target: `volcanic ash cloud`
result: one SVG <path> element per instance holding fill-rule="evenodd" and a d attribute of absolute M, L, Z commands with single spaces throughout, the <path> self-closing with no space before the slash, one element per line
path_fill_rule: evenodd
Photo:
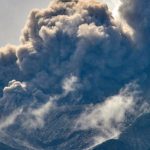
<path fill-rule="evenodd" d="M 22 31 L 20 45 L 16 46 L 9 45 L 0 49 L 0 104 L 1 120 L 6 120 L 0 125 L 1 129 L 5 129 L 5 133 L 11 135 L 12 133 L 14 139 L 19 137 L 14 134 L 15 130 L 9 130 L 17 124 L 21 139 L 28 141 L 26 134 L 33 128 L 32 135 L 35 140 L 41 136 L 43 130 L 48 128 L 56 133 L 51 133 L 50 141 L 62 135 L 67 139 L 72 132 L 72 127 L 80 117 L 86 115 L 85 120 L 86 121 L 95 114 L 96 111 L 101 112 L 105 107 L 109 109 L 109 105 L 114 102 L 115 112 L 121 111 L 122 116 L 120 117 L 119 122 L 125 119 L 126 112 L 137 104 L 133 99 L 129 98 L 129 102 L 124 98 L 120 97 L 119 91 L 127 84 L 136 80 L 139 85 L 141 93 L 145 92 L 146 97 L 148 96 L 149 86 L 149 72 L 147 68 L 149 68 L 149 50 L 148 46 L 149 34 L 145 38 L 143 33 L 150 33 L 147 27 L 148 21 L 142 26 L 144 20 L 148 20 L 148 15 L 147 16 L 148 6 L 139 5 L 146 1 L 132 1 L 124 2 L 122 6 L 121 13 L 129 25 L 134 29 L 134 34 L 132 38 L 128 33 L 124 33 L 120 27 L 115 21 L 108 9 L 107 5 L 101 3 L 94 0 L 60 0 L 51 2 L 48 8 L 40 10 L 36 9 L 31 11 L 26 24 Z M 88 115 L 84 112 L 85 108 L 89 108 L 89 105 L 93 105 L 94 110 Z M 138 18 L 138 11 L 135 12 L 136 5 L 144 11 Z M 114 118 L 116 115 L 106 118 L 103 124 L 110 119 L 118 123 Z M 110 96 L 115 96 L 118 92 L 119 104 L 113 97 L 110 101 Z M 96 129 L 98 120 L 104 120 L 102 113 L 94 125 Z M 36 129 L 40 130 L 39 136 L 35 138 Z M 56 114 L 65 114 L 58 119 Z M 65 130 L 61 128 L 65 119 Z M 111 133 L 112 128 L 108 126 L 107 130 Z M 83 141 L 91 142 L 90 137 Z M 67 117 L 71 114 L 74 114 L 73 117 Z M 117 128 L 117 132 L 121 133 L 120 129 Z M 13 118 L 8 123 L 7 122 L 9 118 Z M 35 146 L 34 142 L 29 145 Z M 135 18 L 134 23 L 131 17 Z M 60 134 L 59 129 L 64 133 Z M 125 106 L 120 111 L 123 104 Z M 27 132 L 22 133 L 23 129 Z M 71 142 L 75 140 L 74 136 Z M 130 7 L 126 7 L 131 3 Z M 57 122 L 53 123 L 54 119 Z M 83 139 L 86 137 L 83 134 Z M 137 22 L 140 20 L 139 25 Z M 62 148 L 66 149 L 67 146 Z M 145 18 L 143 21 L 143 15 Z M 74 148 L 79 149 L 75 146 Z"/>

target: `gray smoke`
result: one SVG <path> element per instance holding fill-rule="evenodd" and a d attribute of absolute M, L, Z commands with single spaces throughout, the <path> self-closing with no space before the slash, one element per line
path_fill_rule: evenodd
<path fill-rule="evenodd" d="M 148 44 L 150 41 L 149 35 L 150 31 L 149 28 L 150 18 L 149 13 L 150 15 L 150 2 L 145 0 L 142 1 L 138 0 L 120 0 L 124 3 L 123 4 L 120 9 L 121 13 L 121 14 L 125 19 L 130 26 L 132 27 L 135 32 L 135 36 L 134 34 L 137 44 L 145 48 Z"/>
<path fill-rule="evenodd" d="M 6 134 L 13 135 L 13 139 L 21 139 L 30 143 L 30 146 L 40 149 L 40 145 L 35 143 L 39 140 L 44 140 L 48 135 L 49 142 L 58 138 L 72 139 L 66 144 L 58 145 L 56 149 L 63 149 L 67 150 L 67 146 L 71 143 L 78 142 L 78 137 L 72 137 L 72 133 L 75 129 L 72 129 L 78 119 L 82 120 L 81 116 L 84 116 L 83 120 L 87 121 L 91 117 L 95 117 L 95 111 L 102 112 L 104 108 L 101 109 L 101 105 L 108 106 L 106 100 L 115 95 L 127 84 L 136 80 L 139 87 L 140 95 L 145 97 L 134 103 L 134 99 L 130 99 L 129 104 L 125 109 L 122 105 L 126 103 L 126 99 L 122 97 L 119 107 L 116 106 L 116 101 L 111 101 L 114 106 L 114 112 L 120 111 L 120 107 L 122 107 L 121 111 L 122 115 L 119 122 L 123 122 L 127 116 L 124 116 L 138 104 L 142 105 L 144 100 L 148 101 L 149 83 L 149 49 L 147 45 L 149 41 L 148 18 L 148 6 L 144 5 L 146 1 L 127 1 L 123 3 L 121 11 L 122 15 L 134 30 L 134 42 L 129 34 L 124 32 L 115 21 L 108 9 L 107 5 L 98 2 L 94 0 L 71 0 L 58 0 L 52 2 L 48 8 L 41 10 L 33 10 L 30 14 L 27 22 L 22 32 L 20 45 L 16 46 L 7 46 L 0 49 L 0 67 L 1 71 L 0 76 L 0 116 L 4 123 L 0 124 L 0 129 L 4 130 Z M 112 127 L 118 123 L 111 114 L 109 111 L 106 118 L 98 118 L 94 124 L 89 124 L 91 128 L 97 129 L 97 125 L 99 121 L 103 121 L 104 123 L 100 130 L 113 130 L 117 128 Z M 81 134 L 85 143 L 90 145 L 96 132 L 92 132 L 91 137 L 87 137 L 83 134 L 88 134 L 82 127 L 77 130 L 83 130 Z M 92 113 L 87 115 L 85 110 L 91 105 L 93 105 Z M 105 122 L 112 120 L 116 123 L 105 128 Z M 71 148 L 81 149 L 87 147 L 82 143 L 80 148 L 75 145 Z M 14 147 L 11 137 L 8 143 Z M 14 134 L 16 130 L 15 126 L 17 126 L 18 134 Z M 17 146 L 22 149 L 21 143 Z M 108 139 L 113 135 L 111 134 L 106 138 Z M 141 8 L 143 13 L 139 15 Z M 133 114 L 133 118 L 139 116 Z M 117 132 L 121 132 L 120 126 Z M 33 141 L 29 142 L 31 137 Z M 141 50 L 138 45 L 142 46 Z M 139 8 L 138 11 L 134 8 Z M 42 137 L 44 133 L 45 137 Z"/>

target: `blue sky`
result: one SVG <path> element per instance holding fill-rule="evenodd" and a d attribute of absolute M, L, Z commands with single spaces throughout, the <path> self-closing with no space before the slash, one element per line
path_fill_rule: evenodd
<path fill-rule="evenodd" d="M 32 8 L 43 8 L 47 6 L 49 4 L 50 0 L 0 0 L 0 37 L 0 47 L 3 46 L 4 46 L 8 43 L 17 44 L 19 43 L 19 38 L 21 30 L 24 25 L 29 12 Z"/>

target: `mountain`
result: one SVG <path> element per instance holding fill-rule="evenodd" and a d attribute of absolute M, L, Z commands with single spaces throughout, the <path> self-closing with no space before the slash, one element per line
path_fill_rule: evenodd
<path fill-rule="evenodd" d="M 145 114 L 136 119 L 134 123 L 125 130 L 120 136 L 118 140 L 113 140 L 115 139 L 109 140 L 99 145 L 92 149 L 95 150 L 109 150 L 111 147 L 111 150 L 149 150 L 150 148 L 150 142 L 149 144 L 150 138 L 150 113 L 146 113 L 148 114 Z"/>
<path fill-rule="evenodd" d="M 0 143 L 0 149 L 3 150 L 18 150 L 14 148 L 13 148 L 8 145 L 6 145 L 2 143 Z"/>
<path fill-rule="evenodd" d="M 130 145 L 131 145 L 132 150 L 149 150 L 150 148 L 150 141 L 149 143 L 150 139 L 150 113 L 146 113 L 148 114 L 145 114 L 141 116 L 129 127 L 120 135 L 120 139 L 124 141 Z"/>
<path fill-rule="evenodd" d="M 111 139 L 113 140 L 109 140 L 99 145 L 92 149 L 95 150 L 111 150 L 109 149 L 114 150 L 133 150 L 129 147 L 130 146 L 125 143 L 119 140 L 117 140 Z"/>

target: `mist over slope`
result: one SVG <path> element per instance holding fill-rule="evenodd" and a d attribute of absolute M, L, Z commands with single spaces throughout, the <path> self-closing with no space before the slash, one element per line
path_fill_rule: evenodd
<path fill-rule="evenodd" d="M 124 31 L 112 16 L 106 4 L 103 4 L 94 0 L 57 0 L 51 2 L 48 8 L 40 10 L 32 10 L 29 16 L 26 24 L 22 32 L 20 45 L 16 46 L 9 45 L 0 49 L 0 110 L 0 141 L 8 145 L 17 149 L 24 150 L 28 149 L 31 150 L 79 150 L 91 148 L 112 138 L 118 138 L 126 142 L 126 136 L 122 136 L 128 129 L 132 123 L 134 127 L 134 122 L 137 118 L 150 111 L 149 98 L 150 59 L 149 44 L 149 6 L 147 1 L 134 0 L 122 1 L 122 5 L 120 9 L 120 14 L 131 27 L 133 31 L 132 38 L 130 34 Z M 148 142 L 144 146 L 137 144 L 131 150 L 147 150 L 150 146 Z M 130 137 L 134 139 L 129 141 L 129 145 L 135 145 L 131 143 L 137 140 L 134 132 Z M 147 141 L 148 136 L 140 140 Z"/>

